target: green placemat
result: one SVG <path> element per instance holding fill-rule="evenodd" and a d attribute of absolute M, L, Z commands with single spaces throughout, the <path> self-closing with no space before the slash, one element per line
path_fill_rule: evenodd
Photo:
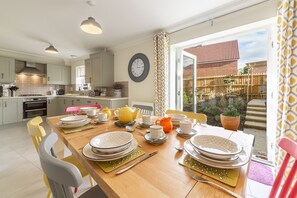
<path fill-rule="evenodd" d="M 234 169 L 223 169 L 211 167 L 201 163 L 193 159 L 188 155 L 183 155 L 179 161 L 179 165 L 180 164 L 187 167 L 192 169 L 193 170 L 201 173 L 219 181 L 233 187 L 235 187 L 237 183 L 240 171 L 240 168 Z"/>
<path fill-rule="evenodd" d="M 110 161 L 100 162 L 96 162 L 96 163 L 103 171 L 107 173 L 112 171 L 129 162 L 146 153 L 140 148 L 136 148 L 132 153 L 127 156 L 120 159 Z"/>
<path fill-rule="evenodd" d="M 71 128 L 67 128 L 69 129 L 62 128 L 63 132 L 67 134 L 69 133 L 73 133 L 83 131 L 85 130 L 94 128 L 95 126 L 90 124 L 86 124 L 88 125 L 85 125 L 81 127 Z"/>

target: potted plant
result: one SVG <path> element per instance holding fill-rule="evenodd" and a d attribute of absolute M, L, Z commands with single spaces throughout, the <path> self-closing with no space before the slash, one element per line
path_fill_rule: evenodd
<path fill-rule="evenodd" d="M 13 97 L 15 97 L 16 93 L 16 92 L 19 88 L 18 87 L 13 85 L 14 86 L 9 87 L 8 89 L 10 90 L 12 98 Z"/>
<path fill-rule="evenodd" d="M 233 98 L 229 98 L 228 101 L 228 105 L 224 110 L 222 114 L 220 116 L 221 123 L 224 129 L 236 131 L 238 129 L 240 122 L 240 115 L 237 109 L 234 105 Z"/>
<path fill-rule="evenodd" d="M 114 83 L 113 86 L 114 93 L 114 97 L 121 97 L 122 95 L 121 90 L 122 92 L 123 85 L 119 83 Z"/>

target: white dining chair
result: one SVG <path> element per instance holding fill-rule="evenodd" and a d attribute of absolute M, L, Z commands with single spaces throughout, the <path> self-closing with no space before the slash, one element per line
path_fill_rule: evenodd
<path fill-rule="evenodd" d="M 140 113 L 144 115 L 154 115 L 154 103 L 142 102 L 132 101 L 132 107 L 138 108 L 140 109 Z"/>
<path fill-rule="evenodd" d="M 72 190 L 71 187 L 79 187 L 82 183 L 82 176 L 80 172 L 77 167 L 70 163 L 66 162 L 54 157 L 52 154 L 52 146 L 56 143 L 58 139 L 57 134 L 51 133 L 45 137 L 41 142 L 39 146 L 39 150 L 38 150 L 41 166 L 48 180 L 52 193 L 53 198 L 73 198 Z M 107 195 L 102 191 L 98 185 L 94 186 L 80 196 L 80 198 L 90 198 L 94 197 L 99 198 L 107 198 Z"/>

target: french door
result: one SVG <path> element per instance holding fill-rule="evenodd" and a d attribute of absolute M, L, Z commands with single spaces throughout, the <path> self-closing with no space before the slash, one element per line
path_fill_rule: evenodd
<path fill-rule="evenodd" d="M 177 108 L 183 111 L 196 112 L 196 60 L 196 56 L 185 51 L 181 51 L 179 54 L 180 60 L 180 64 L 177 64 L 177 91 L 178 95 L 177 100 Z"/>

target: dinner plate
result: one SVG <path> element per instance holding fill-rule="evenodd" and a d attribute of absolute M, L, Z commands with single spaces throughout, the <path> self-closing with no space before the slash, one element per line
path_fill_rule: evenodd
<path fill-rule="evenodd" d="M 179 128 L 177 128 L 176 131 L 179 136 L 186 137 L 192 136 L 197 134 L 197 130 L 193 129 L 189 132 L 191 133 L 183 133 L 181 129 Z"/>
<path fill-rule="evenodd" d="M 204 154 L 201 154 L 197 148 L 193 147 L 195 151 L 199 154 L 201 155 L 198 155 L 202 158 L 207 160 L 210 161 L 217 163 L 225 163 L 223 164 L 228 163 L 232 163 L 236 160 L 237 160 L 239 156 L 237 155 L 234 156 L 227 160 L 223 160 L 213 159 L 203 155 Z"/>
<path fill-rule="evenodd" d="M 190 140 L 188 140 L 184 142 L 184 148 L 187 153 L 195 160 L 206 165 L 207 165 L 218 168 L 227 169 L 231 169 L 238 168 L 246 164 L 249 160 L 249 158 L 244 150 L 239 154 L 238 153 L 238 158 L 232 162 L 228 163 L 224 163 L 216 162 L 211 161 L 202 157 L 201 156 L 198 152 L 196 152 L 194 148 L 196 148 L 191 144 Z"/>
<path fill-rule="evenodd" d="M 131 144 L 129 148 L 125 150 L 122 154 L 113 156 L 105 156 L 107 155 L 102 156 L 97 154 L 92 151 L 92 146 L 91 148 L 90 144 L 85 145 L 85 146 L 82 151 L 83 155 L 88 159 L 94 161 L 109 161 L 119 159 L 124 157 L 128 155 L 132 152 L 137 148 L 138 144 L 137 140 L 134 137 L 131 142 Z"/>
<path fill-rule="evenodd" d="M 195 146 L 199 151 L 201 153 L 204 155 L 214 159 L 228 159 L 242 151 L 242 147 L 234 142 L 228 139 L 219 136 L 207 135 L 195 135 L 197 136 L 193 136 L 190 140 L 193 146 Z"/>
<path fill-rule="evenodd" d="M 83 120 L 87 119 L 87 116 L 83 115 L 78 115 L 76 116 L 72 116 L 61 118 L 60 121 L 65 122 L 72 122 L 76 121 Z"/>
<path fill-rule="evenodd" d="M 75 128 L 83 126 L 90 123 L 91 119 L 88 118 L 83 121 L 81 122 L 65 122 L 67 123 L 61 122 L 63 121 L 58 122 L 58 125 L 59 127 L 67 129 L 68 128 Z"/>
<path fill-rule="evenodd" d="M 133 140 L 133 136 L 131 133 L 120 131 L 112 131 L 114 132 L 110 132 L 98 135 L 91 139 L 90 144 L 91 146 L 96 148 L 97 149 L 101 149 L 102 152 L 105 152 L 105 150 L 114 150 L 115 153 L 117 149 L 119 153 L 120 148 L 123 147 L 129 143 Z"/>

